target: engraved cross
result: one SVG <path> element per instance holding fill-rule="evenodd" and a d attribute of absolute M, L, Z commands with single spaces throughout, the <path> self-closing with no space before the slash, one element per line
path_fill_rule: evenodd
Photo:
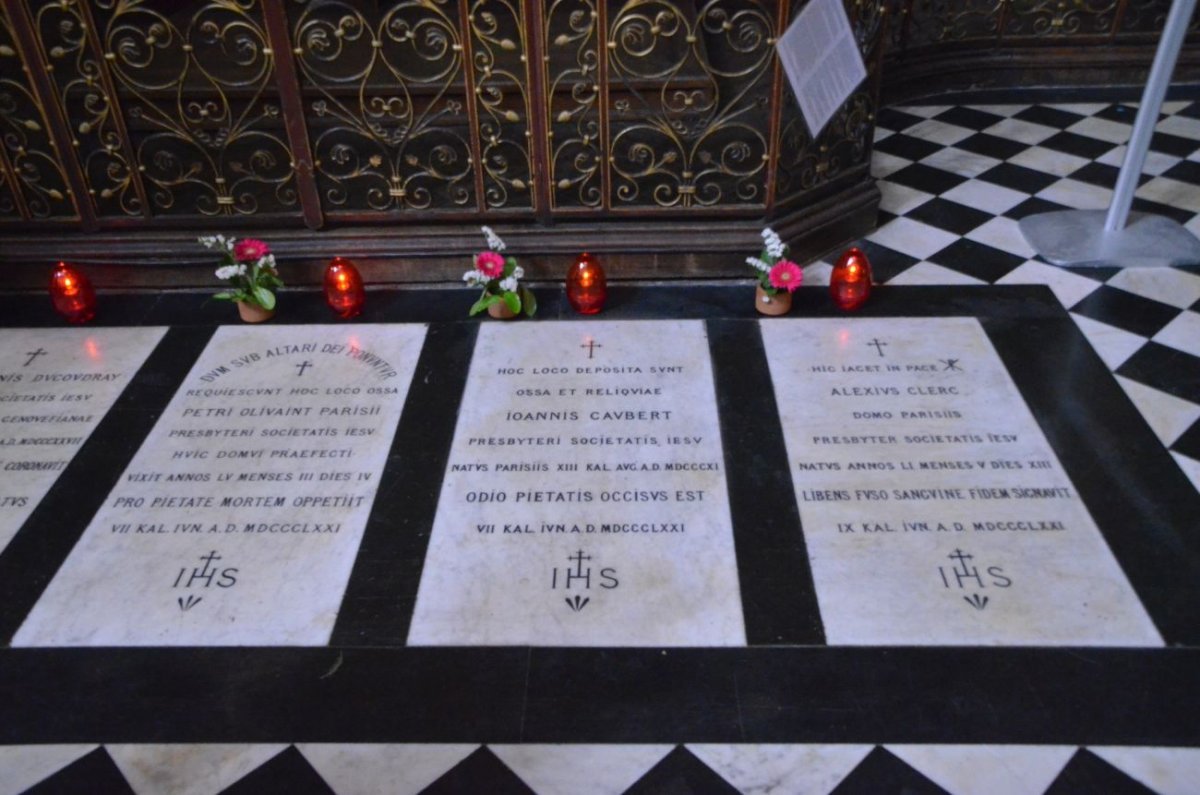
<path fill-rule="evenodd" d="M 35 351 L 25 353 L 30 357 L 23 366 L 26 367 L 30 365 L 38 356 L 49 353 L 40 347 Z"/>

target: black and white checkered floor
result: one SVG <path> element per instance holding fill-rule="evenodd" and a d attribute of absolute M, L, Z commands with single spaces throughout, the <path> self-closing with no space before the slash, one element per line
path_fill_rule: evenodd
<path fill-rule="evenodd" d="M 625 745 L 135 744 L 0 746 L 0 795 L 25 791 L 172 793 L 260 792 L 535 793 L 550 795 L 601 793 L 933 793 L 1200 793 L 1200 749 L 1047 745 Z M 883 195 L 880 227 L 861 244 L 870 257 L 877 282 L 891 284 L 1046 284 L 1053 290 L 1194 485 L 1200 486 L 1200 267 L 1124 270 L 1114 268 L 1065 270 L 1043 263 L 1023 239 L 1017 221 L 1029 214 L 1062 208 L 1106 208 L 1136 109 L 1126 104 L 1084 104 L 903 107 L 880 112 L 873 168 Z M 1171 102 L 1164 107 L 1133 209 L 1170 216 L 1200 236 L 1200 102 Z M 806 269 L 807 284 L 827 282 L 829 263 L 815 263 Z"/>
<path fill-rule="evenodd" d="M 1057 268 L 1040 259 L 1022 236 L 1017 222 L 1028 215 L 1063 209 L 1107 209 L 1137 109 L 1135 104 L 1075 103 L 1034 105 L 916 106 L 880 111 L 872 169 L 882 193 L 879 227 L 860 244 L 869 256 L 877 282 L 898 285 L 935 284 L 1045 284 L 1051 288 L 1194 484 L 1200 485 L 1200 268 Z M 1200 102 L 1165 102 L 1132 208 L 1172 218 L 1200 237 Z M 828 263 L 817 263 L 806 270 L 810 285 L 827 279 Z"/>

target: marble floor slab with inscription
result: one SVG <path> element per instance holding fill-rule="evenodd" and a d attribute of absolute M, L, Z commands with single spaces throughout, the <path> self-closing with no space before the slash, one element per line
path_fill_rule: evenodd
<path fill-rule="evenodd" d="M 842 315 L 827 300 L 828 261 L 808 264 L 790 317 L 759 320 L 749 283 L 615 285 L 599 318 L 575 315 L 558 284 L 538 283 L 539 317 L 507 323 L 466 317 L 470 290 L 370 288 L 362 317 L 336 322 L 317 291 L 287 290 L 267 327 L 248 327 L 206 293 L 102 293 L 95 324 L 66 330 L 42 294 L 0 292 L 0 501 L 0 623 L 0 792 L 229 793 L 726 793 L 1195 794 L 1200 762 L 1200 267 L 1054 269 L 1032 253 L 1018 231 L 1019 219 L 1048 209 L 1104 206 L 1133 108 L 1108 101 L 879 108 L 872 166 L 882 197 L 878 228 L 862 241 L 880 286 L 856 315 Z M 1200 102 L 1166 102 L 1133 209 L 1167 214 L 1200 233 Z M 560 444 L 497 444 L 498 439 L 562 439 Z"/>

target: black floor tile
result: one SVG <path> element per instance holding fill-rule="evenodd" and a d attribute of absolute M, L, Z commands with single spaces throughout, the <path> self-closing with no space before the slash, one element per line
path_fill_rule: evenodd
<path fill-rule="evenodd" d="M 919 259 L 902 253 L 868 240 L 861 240 L 857 245 L 866 254 L 870 264 L 874 283 L 883 284 L 918 263 Z"/>
<path fill-rule="evenodd" d="M 1200 118 L 1200 102 L 1193 102 L 1193 103 L 1179 111 L 1176 115 L 1192 118 Z"/>
<path fill-rule="evenodd" d="M 902 133 L 896 133 L 880 140 L 875 143 L 875 150 L 909 159 L 913 161 L 917 161 L 945 148 L 940 144 L 918 138 Z"/>
<path fill-rule="evenodd" d="M 1083 267 L 1071 268 L 1069 272 L 1103 283 L 1105 283 L 1119 273 L 1122 268 L 1116 267 Z"/>
<path fill-rule="evenodd" d="M 993 283 L 1024 263 L 1024 258 L 963 237 L 930 257 L 929 261 L 982 280 Z"/>
<path fill-rule="evenodd" d="M 1177 180 L 1194 184 L 1200 186 L 1200 162 L 1184 160 L 1162 173 L 1161 176 Z"/>
<path fill-rule="evenodd" d="M 876 118 L 877 127 L 896 132 L 900 132 L 923 121 L 922 117 L 907 113 L 891 108 L 885 108 L 878 111 Z"/>
<path fill-rule="evenodd" d="M 1003 121 L 1004 117 L 988 112 L 964 106 L 955 106 L 933 118 L 939 121 L 979 131 Z"/>
<path fill-rule="evenodd" d="M 1032 123 L 1060 129 L 1064 129 L 1086 117 L 1082 115 L 1043 105 L 1034 105 L 1015 114 L 1014 118 Z"/>
<path fill-rule="evenodd" d="M 1070 312 L 1149 338 L 1159 331 L 1179 314 L 1180 309 L 1104 284 L 1071 308 Z"/>
<path fill-rule="evenodd" d="M 627 790 L 623 795 L 658 795 L 666 793 L 684 795 L 737 795 L 738 791 L 684 747 L 678 746 Z"/>
<path fill-rule="evenodd" d="M 1197 420 L 1182 434 L 1170 445 L 1170 449 L 1176 452 L 1196 460 L 1200 462 L 1200 420 Z"/>
<path fill-rule="evenodd" d="M 1070 179 L 1110 189 L 1115 186 L 1120 168 L 1097 162 L 1092 162 L 1068 175 Z M 1154 177 L 1144 173 L 1138 177 L 1138 186 L 1143 185 Z"/>
<path fill-rule="evenodd" d="M 1200 403 L 1200 359 L 1182 351 L 1149 341 L 1115 371 L 1119 375 L 1160 390 L 1193 403 Z"/>
<path fill-rule="evenodd" d="M 536 795 L 527 785 L 487 748 L 481 747 L 421 792 L 425 795 L 463 795 L 467 793 L 486 793 L 490 795 Z"/>
<path fill-rule="evenodd" d="M 1060 179 L 1054 175 L 1010 163 L 1003 163 L 979 175 L 978 179 L 1034 195 Z"/>
<path fill-rule="evenodd" d="M 224 790 L 222 795 L 290 795 L 303 793 L 303 795 L 336 795 L 333 791 L 295 746 L 289 747 Z"/>
<path fill-rule="evenodd" d="M 956 143 L 953 147 L 977 154 L 996 158 L 1002 160 L 1006 160 L 1027 149 L 1027 145 L 1021 142 L 981 132 L 973 135 Z"/>
<path fill-rule="evenodd" d="M 1090 159 L 1096 159 L 1118 146 L 1111 142 L 1087 136 L 1069 132 L 1060 132 L 1039 143 L 1041 147 Z"/>
<path fill-rule="evenodd" d="M 1097 795 L 1101 792 L 1105 795 L 1156 795 L 1153 791 L 1086 749 L 1079 749 L 1051 786 L 1046 791 L 1045 795 Z"/>
<path fill-rule="evenodd" d="M 991 213 L 979 210 L 942 198 L 934 198 L 906 214 L 906 217 L 921 221 L 935 227 L 949 231 L 959 235 L 964 235 L 994 217 Z"/>
<path fill-rule="evenodd" d="M 946 791 L 882 747 L 877 747 L 832 791 L 831 795 L 879 795 L 883 793 L 902 795 L 949 795 Z"/>
<path fill-rule="evenodd" d="M 1032 197 L 1016 205 L 1002 215 L 1018 221 L 1028 216 L 1069 209 L 1063 205 L 1036 197 Z"/>
<path fill-rule="evenodd" d="M 940 194 L 964 182 L 967 178 L 946 171 L 918 163 L 914 163 L 888 176 L 887 180 L 936 195 Z"/>
<path fill-rule="evenodd" d="M 1150 150 L 1180 157 L 1187 157 L 1200 148 L 1200 141 L 1193 139 L 1160 132 L 1155 132 L 1151 139 Z"/>
<path fill-rule="evenodd" d="M 1137 112 L 1137 108 L 1120 103 L 1111 105 L 1100 111 L 1094 114 L 1094 117 L 1126 124 L 1132 125 L 1136 118 Z"/>
<path fill-rule="evenodd" d="M 124 794 L 133 795 L 134 792 L 105 749 L 99 747 L 25 791 L 26 795 L 110 795 Z"/>
<path fill-rule="evenodd" d="M 1146 199 L 1136 197 L 1132 200 L 1131 207 L 1132 211 L 1158 215 L 1173 219 L 1181 224 L 1185 224 L 1190 221 L 1196 216 L 1195 212 L 1177 207 L 1156 202 Z"/>

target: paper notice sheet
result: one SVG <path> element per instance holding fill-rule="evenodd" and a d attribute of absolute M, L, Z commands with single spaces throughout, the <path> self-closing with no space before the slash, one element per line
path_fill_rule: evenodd
<path fill-rule="evenodd" d="M 814 137 L 818 135 L 832 116 L 867 75 L 855 38 L 841 0 L 811 0 L 799 13 L 775 46 L 809 130 Z"/>

